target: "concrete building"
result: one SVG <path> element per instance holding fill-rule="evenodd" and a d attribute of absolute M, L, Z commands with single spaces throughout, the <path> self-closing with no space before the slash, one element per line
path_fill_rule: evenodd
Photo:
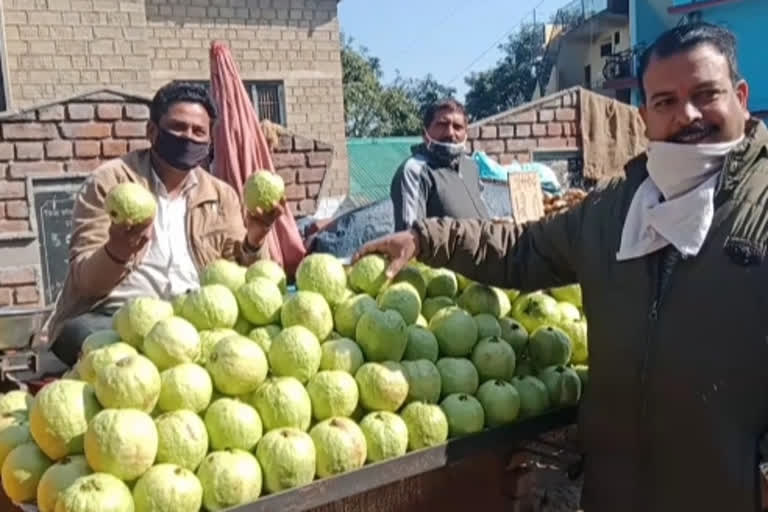
<path fill-rule="evenodd" d="M 331 174 L 324 185 L 324 197 L 344 196 L 348 186 L 337 0 L 4 0 L 0 5 L 1 46 L 0 51 L 0 110 L 14 110 L 74 96 L 101 87 L 149 97 L 159 87 L 172 80 L 209 81 L 209 46 L 214 39 L 228 43 L 260 116 L 283 125 L 293 133 L 326 142 L 334 146 L 335 154 Z"/>

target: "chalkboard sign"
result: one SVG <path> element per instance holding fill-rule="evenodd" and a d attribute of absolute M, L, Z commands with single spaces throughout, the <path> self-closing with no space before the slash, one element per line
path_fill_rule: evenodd
<path fill-rule="evenodd" d="M 63 183 L 59 180 L 47 182 L 36 182 L 33 189 L 34 207 L 39 245 L 44 297 L 46 304 L 52 304 L 56 299 L 64 284 L 68 268 L 69 246 L 72 228 L 72 212 L 74 207 L 75 195 L 80 186 L 79 179 L 75 184 L 71 181 Z"/>

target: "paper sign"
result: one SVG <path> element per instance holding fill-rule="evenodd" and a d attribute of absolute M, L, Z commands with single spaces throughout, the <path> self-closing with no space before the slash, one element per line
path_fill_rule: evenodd
<path fill-rule="evenodd" d="M 539 175 L 535 172 L 515 172 L 508 174 L 508 183 L 513 217 L 518 224 L 534 221 L 544 216 L 543 197 Z"/>

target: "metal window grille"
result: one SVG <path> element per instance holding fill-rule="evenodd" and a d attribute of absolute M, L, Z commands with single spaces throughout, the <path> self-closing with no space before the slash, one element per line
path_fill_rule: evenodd
<path fill-rule="evenodd" d="M 284 125 L 285 121 L 283 87 L 280 83 L 252 83 L 250 87 L 251 96 L 258 115 L 261 120 L 267 119 L 274 123 Z"/>

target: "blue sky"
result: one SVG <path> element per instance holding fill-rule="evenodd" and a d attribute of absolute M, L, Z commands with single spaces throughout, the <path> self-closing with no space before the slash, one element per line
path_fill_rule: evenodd
<path fill-rule="evenodd" d="M 457 88 L 461 98 L 466 91 L 463 77 L 472 72 L 491 68 L 500 55 L 494 42 L 507 39 L 504 35 L 519 26 L 522 21 L 532 22 L 532 9 L 537 6 L 537 19 L 546 19 L 559 7 L 566 4 L 568 0 L 342 0 L 339 5 L 339 15 L 342 31 L 355 39 L 356 43 L 367 47 L 371 54 L 381 59 L 386 81 L 392 80 L 398 68 L 403 76 L 418 77 L 431 73 L 442 83 L 448 83 Z"/>

